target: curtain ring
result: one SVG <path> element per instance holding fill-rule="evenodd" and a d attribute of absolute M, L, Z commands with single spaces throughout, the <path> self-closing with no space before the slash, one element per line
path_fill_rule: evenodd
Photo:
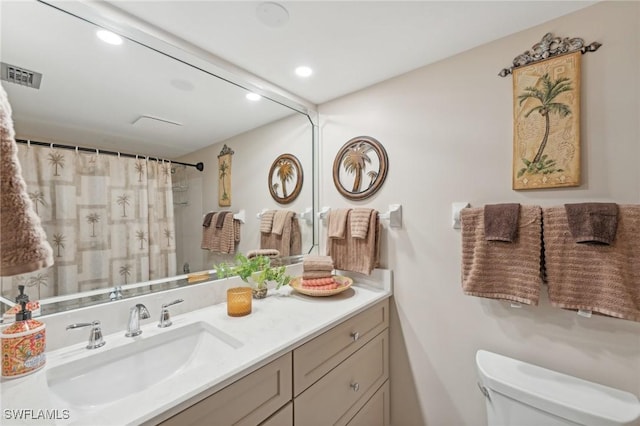
<path fill-rule="evenodd" d="M 54 147 L 54 143 L 50 143 L 50 149 L 52 149 L 53 151 Z"/>
<path fill-rule="evenodd" d="M 117 155 L 119 159 L 120 157 L 120 152 L 117 152 Z"/>
<path fill-rule="evenodd" d="M 77 145 L 75 148 L 76 156 L 79 152 L 79 148 Z"/>
<path fill-rule="evenodd" d="M 27 140 L 27 147 L 30 148 L 31 141 L 29 140 Z"/>
<path fill-rule="evenodd" d="M 100 149 L 96 148 L 96 156 L 100 155 L 99 154 L 99 150 Z"/>

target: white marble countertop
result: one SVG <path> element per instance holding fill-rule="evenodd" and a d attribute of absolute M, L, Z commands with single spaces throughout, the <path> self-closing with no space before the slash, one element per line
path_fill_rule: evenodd
<path fill-rule="evenodd" d="M 244 317 L 228 317 L 225 302 L 172 317 L 173 325 L 165 329 L 158 328 L 156 318 L 142 321 L 142 335 L 127 339 L 122 332 L 105 335 L 106 345 L 99 349 L 87 350 L 85 342 L 68 346 L 47 353 L 47 363 L 43 369 L 26 377 L 0 381 L 0 425 L 28 424 L 124 425 L 160 421 L 169 413 L 176 413 L 224 387 L 382 300 L 391 296 L 391 271 L 383 271 L 378 275 L 383 278 L 376 284 L 356 279 L 351 289 L 331 297 L 309 297 L 293 292 L 287 287 L 278 291 L 270 290 L 267 298 L 253 301 L 252 313 Z M 195 323 L 200 321 L 208 323 L 239 341 L 241 345 L 233 350 L 224 352 L 196 370 L 180 372 L 140 392 L 109 403 L 88 408 L 71 407 L 50 390 L 47 380 L 47 371 L 62 364 L 78 361 L 104 351 L 124 346 L 135 340 L 148 339 L 159 334 Z"/>

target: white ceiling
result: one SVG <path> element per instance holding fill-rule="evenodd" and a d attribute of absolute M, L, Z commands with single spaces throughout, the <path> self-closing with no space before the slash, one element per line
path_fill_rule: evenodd
<path fill-rule="evenodd" d="M 566 1 L 278 1 L 288 12 L 288 21 L 279 27 L 269 27 L 258 20 L 257 8 L 266 2 L 246 1 L 110 1 L 117 7 L 204 49 L 314 104 L 320 104 L 398 75 L 585 7 L 596 2 Z M 305 80 L 295 76 L 293 70 L 301 64 L 314 68 L 314 74 Z M 520 52 L 505 52 L 505 63 L 495 65 L 498 70 Z"/>
<path fill-rule="evenodd" d="M 73 144 L 173 159 L 291 114 L 291 110 L 267 100 L 252 104 L 243 99 L 246 91 L 130 41 L 116 48 L 97 41 L 93 25 L 32 0 L 0 0 L 0 60 L 44 73 L 42 88 L 37 90 L 3 82 L 14 111 L 14 119 L 18 136 L 38 140 Z M 307 1 L 281 2 L 288 12 L 288 20 L 280 27 L 268 27 L 258 18 L 257 11 L 265 2 L 247 1 L 127 1 L 108 1 L 113 6 L 206 51 L 300 98 L 317 105 L 507 35 L 530 27 L 595 3 L 576 1 L 407 1 Z M 295 76 L 293 70 L 300 64 L 314 68 L 314 74 L 305 80 Z M 176 127 L 155 121 L 133 124 L 143 114 L 178 123 Z M 496 71 L 521 52 L 505 52 L 505 63 L 496 64 Z M 72 2 L 52 0 L 55 5 L 67 9 Z"/>

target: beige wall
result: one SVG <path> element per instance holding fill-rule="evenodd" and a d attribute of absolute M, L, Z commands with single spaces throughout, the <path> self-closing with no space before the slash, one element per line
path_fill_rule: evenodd
<path fill-rule="evenodd" d="M 243 208 L 246 212 L 246 222 L 241 227 L 241 240 L 237 248 L 237 252 L 245 253 L 260 246 L 259 219 L 255 216 L 264 209 L 286 209 L 301 213 L 312 206 L 312 127 L 307 117 L 300 114 L 294 114 L 286 118 L 236 136 L 218 144 L 213 145 L 185 156 L 180 161 L 193 163 L 203 161 L 206 169 L 201 173 L 190 170 L 188 206 L 176 206 L 175 211 L 177 235 L 183 236 L 177 243 L 178 249 L 178 267 L 180 271 L 185 260 L 190 263 L 192 271 L 212 268 L 214 263 L 225 261 L 233 261 L 234 256 L 213 254 L 200 248 L 202 233 L 202 216 L 209 211 L 231 210 L 237 212 Z M 268 178 L 271 165 L 278 156 L 285 153 L 292 154 L 298 158 L 303 169 L 303 184 L 301 192 L 295 200 L 288 204 L 280 204 L 271 197 L 268 187 Z M 235 152 L 232 158 L 232 206 L 223 208 L 218 206 L 218 156 L 225 143 Z M 312 226 L 300 219 L 302 239 L 302 250 L 305 254 L 312 246 L 313 236 Z"/>
<path fill-rule="evenodd" d="M 490 350 L 640 395 L 640 323 L 602 317 L 582 318 L 573 313 L 550 307 L 545 298 L 539 307 L 510 308 L 508 303 L 466 296 L 460 290 L 460 233 L 450 227 L 451 202 L 468 201 L 474 206 L 502 202 L 549 205 L 586 201 L 640 202 L 640 95 L 640 2 L 610 3 L 606 2 L 464 53 L 321 106 L 321 174 L 320 205 L 336 207 L 360 205 L 385 210 L 390 203 L 403 204 L 403 229 L 386 229 L 383 244 L 383 265 L 394 270 L 395 294 L 395 313 L 392 324 L 392 417 L 394 425 L 477 425 L 485 423 L 484 399 L 476 387 L 474 355 L 479 348 Z M 582 56 L 582 148 L 583 185 L 575 188 L 515 192 L 511 188 L 512 134 L 512 79 L 496 76 L 516 55 L 533 46 L 546 32 L 604 43 L 600 51 Z M 388 179 L 378 194 L 365 202 L 351 203 L 341 197 L 333 185 L 331 170 L 334 155 L 347 140 L 358 135 L 371 135 L 383 143 L 388 152 L 390 164 Z"/>

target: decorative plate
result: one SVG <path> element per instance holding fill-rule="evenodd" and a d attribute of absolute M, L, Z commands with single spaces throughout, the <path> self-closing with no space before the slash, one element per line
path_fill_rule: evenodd
<path fill-rule="evenodd" d="M 291 280 L 290 285 L 293 289 L 300 293 L 310 296 L 318 297 L 335 295 L 344 291 L 351 287 L 353 283 L 352 279 L 346 276 L 334 275 L 333 278 L 338 283 L 338 287 L 334 289 L 327 290 L 323 290 L 315 289 L 311 287 L 302 287 L 302 277 L 296 277 Z"/>

